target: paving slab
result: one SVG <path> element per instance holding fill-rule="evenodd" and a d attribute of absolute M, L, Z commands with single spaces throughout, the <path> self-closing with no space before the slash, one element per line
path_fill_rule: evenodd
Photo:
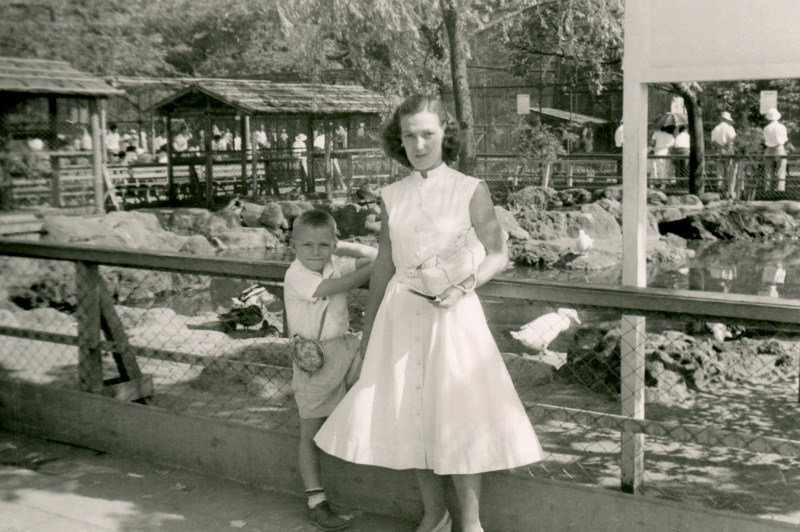
<path fill-rule="evenodd" d="M 0 530 L 11 532 L 119 531 L 130 532 L 160 530 L 196 532 L 227 530 L 274 532 L 300 532 L 317 530 L 304 517 L 305 497 L 267 491 L 250 486 L 162 465 L 35 438 L 0 430 Z M 414 524 L 400 519 L 364 513 L 352 508 L 340 508 L 341 513 L 352 516 L 351 531 L 409 532 L 415 529 Z"/>

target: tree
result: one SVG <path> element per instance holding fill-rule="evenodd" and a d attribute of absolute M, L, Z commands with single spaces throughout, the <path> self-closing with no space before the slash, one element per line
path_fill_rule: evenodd
<path fill-rule="evenodd" d="M 704 194 L 705 178 L 705 165 L 704 158 L 705 150 L 704 143 L 703 110 L 701 97 L 703 88 L 699 84 L 694 82 L 689 83 L 684 82 L 680 83 L 673 83 L 669 85 L 670 90 L 683 98 L 687 113 L 688 127 L 690 135 L 690 140 L 688 188 L 691 194 Z"/>
<path fill-rule="evenodd" d="M 468 174 L 473 174 L 477 164 L 477 159 L 475 151 L 474 118 L 467 74 L 467 46 L 464 25 L 457 0 L 440 0 L 440 4 L 450 52 L 450 64 L 456 116 L 464 138 L 464 144 L 459 155 L 459 171 Z"/>
<path fill-rule="evenodd" d="M 97 74 L 150 75 L 170 72 L 171 68 L 165 61 L 161 35 L 148 26 L 143 13 L 148 3 L 144 0 L 105 0 L 101 2 L 91 2 L 83 0 L 42 0 L 35 3 L 20 2 L 0 5 L 0 54 L 8 56 L 29 57 L 45 59 L 59 59 L 67 61 L 77 68 Z"/>

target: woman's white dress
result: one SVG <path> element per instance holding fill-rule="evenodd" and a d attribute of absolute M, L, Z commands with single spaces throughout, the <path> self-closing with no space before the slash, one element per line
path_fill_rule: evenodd
<path fill-rule="evenodd" d="M 450 309 L 439 309 L 421 297 L 410 293 L 403 281 L 403 272 L 447 246 L 470 225 L 469 204 L 479 180 L 462 174 L 443 165 L 429 172 L 425 180 L 416 172 L 382 189 L 382 198 L 388 212 L 393 261 L 397 271 L 388 284 L 375 319 L 360 378 L 314 437 L 318 446 L 327 453 L 352 462 L 396 469 L 429 469 L 438 474 L 472 474 L 521 466 L 541 460 L 541 447 L 521 403 L 489 329 L 478 297 L 473 292 L 460 299 Z"/>

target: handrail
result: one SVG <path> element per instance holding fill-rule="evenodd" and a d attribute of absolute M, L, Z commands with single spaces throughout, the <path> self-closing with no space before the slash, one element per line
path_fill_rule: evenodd
<path fill-rule="evenodd" d="M 749 295 L 654 288 L 641 288 L 584 284 L 578 286 L 561 282 L 505 278 L 501 277 L 480 288 L 479 293 L 484 296 L 544 301 L 550 303 L 570 305 L 599 306 L 630 312 L 658 312 L 732 318 L 795 324 L 800 324 L 800 301 Z M 199 274 L 281 281 L 288 266 L 286 261 L 258 260 L 229 257 L 201 257 L 174 253 L 91 246 L 82 244 L 59 244 L 0 239 L 0 255 L 56 260 L 76 261 L 97 264 L 193 274 Z"/>

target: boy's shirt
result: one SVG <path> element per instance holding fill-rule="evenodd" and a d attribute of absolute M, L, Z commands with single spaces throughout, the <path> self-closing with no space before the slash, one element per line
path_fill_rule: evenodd
<path fill-rule="evenodd" d="M 290 335 L 298 334 L 304 337 L 316 339 L 324 309 L 328 307 L 321 339 L 328 339 L 344 335 L 349 329 L 349 316 L 347 306 L 347 292 L 339 293 L 322 298 L 314 298 L 313 295 L 323 280 L 331 278 L 340 278 L 356 270 L 356 258 L 342 257 L 333 255 L 321 273 L 307 269 L 297 258 L 292 262 L 285 275 L 284 282 L 284 303 Z"/>

